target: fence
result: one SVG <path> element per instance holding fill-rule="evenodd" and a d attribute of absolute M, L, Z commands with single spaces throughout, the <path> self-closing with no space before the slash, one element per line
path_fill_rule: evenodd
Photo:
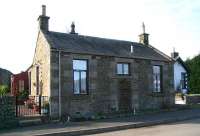
<path fill-rule="evenodd" d="M 24 99 L 22 99 L 18 97 L 16 97 L 16 116 L 19 117 L 25 117 L 36 116 L 47 115 L 49 111 L 49 106 L 48 97 L 46 96 L 29 96 L 28 98 Z"/>

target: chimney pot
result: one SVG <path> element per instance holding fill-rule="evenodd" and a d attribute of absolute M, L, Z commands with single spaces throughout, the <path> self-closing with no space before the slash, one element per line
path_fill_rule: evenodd
<path fill-rule="evenodd" d="M 42 5 L 42 15 L 45 16 L 46 16 L 46 5 Z"/>
<path fill-rule="evenodd" d="M 179 55 L 179 53 L 174 51 L 174 52 L 171 53 L 171 57 L 174 58 L 178 57 Z"/>
<path fill-rule="evenodd" d="M 145 26 L 144 21 L 142 24 L 143 32 L 140 36 L 139 34 L 139 42 L 145 45 L 149 45 L 149 33 L 148 35 L 145 31 Z"/>
<path fill-rule="evenodd" d="M 70 34 L 76 34 L 75 29 L 75 23 L 73 21 L 71 25 L 71 30 Z"/>
<path fill-rule="evenodd" d="M 38 19 L 39 23 L 39 29 L 43 31 L 44 32 L 48 32 L 49 28 L 49 18 L 50 17 L 46 16 L 46 5 L 42 5 L 42 15 L 40 15 Z"/>

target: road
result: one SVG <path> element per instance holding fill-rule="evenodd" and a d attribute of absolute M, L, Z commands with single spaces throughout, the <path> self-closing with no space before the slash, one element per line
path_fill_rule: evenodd
<path fill-rule="evenodd" d="M 147 127 L 134 129 L 123 130 L 119 131 L 104 133 L 92 135 L 87 135 L 90 136 L 200 136 L 200 119 L 194 119 L 192 120 L 185 121 L 183 122 L 179 122 L 171 124 L 161 125 L 151 127 Z"/>

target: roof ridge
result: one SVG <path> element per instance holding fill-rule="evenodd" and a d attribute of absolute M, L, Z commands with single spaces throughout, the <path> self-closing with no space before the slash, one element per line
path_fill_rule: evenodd
<path fill-rule="evenodd" d="M 109 40 L 119 42 L 128 42 L 134 44 L 138 44 L 143 45 L 141 43 L 137 42 L 130 41 L 126 40 L 116 39 L 112 38 L 100 37 L 87 35 L 75 34 L 71 34 L 62 32 L 50 31 L 48 32 L 53 33 L 54 33 L 66 35 L 76 36 L 83 37 L 94 38 L 104 40 Z M 46 34 L 48 34 L 47 32 Z"/>

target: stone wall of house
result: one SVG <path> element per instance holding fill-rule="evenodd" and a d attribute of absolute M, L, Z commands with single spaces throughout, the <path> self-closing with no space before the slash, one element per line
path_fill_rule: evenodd
<path fill-rule="evenodd" d="M 107 113 L 115 111 L 119 111 L 138 109 L 161 108 L 166 105 L 168 106 L 173 105 L 174 101 L 174 93 L 172 88 L 173 78 L 172 66 L 169 62 L 150 61 L 152 60 L 133 59 L 119 58 L 104 56 L 87 55 L 73 54 L 68 53 L 60 52 L 60 71 L 61 69 L 60 78 L 61 82 L 60 87 L 61 93 L 60 97 L 61 107 L 61 114 L 64 115 L 68 114 L 73 115 L 81 113 L 81 114 L 86 116 L 91 115 L 97 113 Z M 87 59 L 89 63 L 88 67 L 89 71 L 89 95 L 73 95 L 73 67 L 72 63 L 73 59 Z M 59 51 L 51 51 L 51 102 L 52 106 L 51 111 L 52 115 L 59 116 Z M 163 69 L 163 91 L 160 93 L 153 93 L 153 85 L 152 66 L 154 65 L 162 65 Z M 119 62 L 130 63 L 130 75 L 126 76 L 122 76 L 116 75 L 116 64 Z"/>
<path fill-rule="evenodd" d="M 138 79 L 139 91 L 138 89 L 139 95 L 139 109 L 152 109 L 163 108 L 173 106 L 175 99 L 173 87 L 173 72 L 172 65 L 168 62 L 164 62 L 148 60 L 136 60 L 135 63 L 135 70 L 137 71 L 136 74 L 138 74 Z M 152 67 L 155 65 L 160 65 L 162 68 L 162 85 L 163 85 L 162 89 L 160 93 L 153 92 L 153 71 Z"/>
<path fill-rule="evenodd" d="M 116 108 L 118 108 L 117 100 L 118 98 L 116 86 L 116 81 L 112 79 L 115 71 L 115 69 L 113 69 L 115 58 L 113 57 L 101 56 L 93 56 L 92 60 L 93 70 L 92 68 L 94 75 L 93 73 L 92 82 L 94 82 L 90 85 L 94 85 L 90 87 L 92 87 L 91 93 L 92 97 L 92 105 L 91 103 L 92 112 L 97 113 L 106 113 L 111 111 L 111 109 Z"/>
<path fill-rule="evenodd" d="M 59 115 L 59 103 L 58 105 L 59 101 L 59 53 L 56 51 L 51 51 L 51 56 L 50 61 L 51 59 L 50 65 L 51 63 L 50 70 L 50 76 L 51 74 L 50 83 L 50 95 L 51 93 L 50 99 L 51 103 L 50 104 L 50 115 L 53 117 L 58 117 Z"/>
<path fill-rule="evenodd" d="M 34 57 L 32 67 L 27 71 L 31 73 L 31 94 L 32 96 L 36 96 L 36 66 L 39 66 L 39 89 L 42 96 L 49 96 L 50 94 L 50 48 L 45 38 L 44 37 L 43 33 L 40 31 L 38 35 Z"/>

